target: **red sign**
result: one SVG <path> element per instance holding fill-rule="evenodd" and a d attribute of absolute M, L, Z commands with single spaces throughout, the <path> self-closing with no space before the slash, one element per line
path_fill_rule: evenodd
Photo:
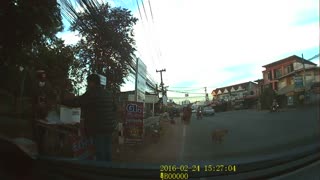
<path fill-rule="evenodd" d="M 143 103 L 137 102 L 130 102 L 132 101 L 128 102 L 127 103 L 125 107 L 125 117 L 124 130 L 125 142 L 128 143 L 141 143 L 143 140 Z"/>

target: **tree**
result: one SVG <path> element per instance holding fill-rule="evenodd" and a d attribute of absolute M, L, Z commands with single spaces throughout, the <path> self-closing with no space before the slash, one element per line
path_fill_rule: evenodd
<path fill-rule="evenodd" d="M 39 0 L 26 1 L 8 0 L 0 0 L 0 19 L 2 23 L 0 37 L 0 67 L 1 71 L 0 82 L 1 87 L 15 93 L 16 97 L 23 92 L 19 92 L 28 73 L 27 72 L 32 71 L 36 63 L 34 58 L 39 52 L 39 48 L 45 47 L 49 46 L 54 38 L 56 33 L 62 29 L 62 24 L 59 6 L 56 0 L 45 0 L 47 1 Z M 20 67 L 23 67 L 25 71 L 19 71 Z"/>
<path fill-rule="evenodd" d="M 71 29 L 80 33 L 82 37 L 81 41 L 77 45 L 77 57 L 81 63 L 87 66 L 83 66 L 86 73 L 98 73 L 107 76 L 107 86 L 111 89 L 119 89 L 120 85 L 124 82 L 124 78 L 129 74 L 129 70 L 135 69 L 133 59 L 135 58 L 134 54 L 135 50 L 134 46 L 135 42 L 133 38 L 133 26 L 138 20 L 132 16 L 130 10 L 119 8 L 111 8 L 109 4 L 100 4 L 94 0 L 78 0 L 78 3 L 83 10 L 83 12 L 77 12 L 72 4 L 69 0 L 65 0 L 63 4 L 65 8 L 64 12 L 73 25 Z"/>
<path fill-rule="evenodd" d="M 56 0 L 33 0 L 28 1 L 6 0 L 0 0 L 0 20 L 2 23 L 0 37 L 0 64 L 14 65 L 21 64 L 25 65 L 29 63 L 25 58 L 21 58 L 36 51 L 35 46 L 40 44 L 47 43 L 53 38 L 58 31 L 62 30 L 62 24 L 59 6 Z"/>
<path fill-rule="evenodd" d="M 74 55 L 74 47 L 64 45 L 63 40 L 56 38 L 49 44 L 44 46 L 38 47 L 38 53 L 34 55 L 33 59 L 35 60 L 34 69 L 42 69 L 46 71 L 47 77 L 50 82 L 56 90 L 61 91 L 64 87 L 66 82 L 69 78 L 71 74 L 72 77 L 78 77 L 75 73 L 79 67 L 77 66 L 77 62 Z"/>

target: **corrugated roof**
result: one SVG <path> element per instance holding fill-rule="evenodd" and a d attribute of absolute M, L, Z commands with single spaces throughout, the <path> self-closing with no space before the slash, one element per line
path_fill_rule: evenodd
<path fill-rule="evenodd" d="M 241 86 L 242 88 L 246 88 L 244 87 L 246 86 L 250 83 L 257 84 L 251 81 L 248 82 L 246 82 L 233 85 L 223 87 L 219 88 L 216 89 L 211 92 L 215 92 L 213 93 L 217 94 L 219 90 L 223 93 L 226 88 L 230 93 L 232 87 L 234 87 L 235 90 L 239 90 L 237 89 Z"/>
<path fill-rule="evenodd" d="M 263 66 L 261 67 L 266 67 L 264 68 L 275 66 L 289 61 L 294 60 L 295 60 L 302 63 L 304 62 L 305 64 L 316 65 L 316 64 L 301 58 L 301 57 L 295 55 L 291 55 L 293 56 L 290 56 L 286 58 L 279 60 Z"/>

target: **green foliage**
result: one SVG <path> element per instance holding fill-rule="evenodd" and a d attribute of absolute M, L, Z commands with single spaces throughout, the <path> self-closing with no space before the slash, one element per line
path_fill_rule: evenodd
<path fill-rule="evenodd" d="M 34 55 L 35 65 L 35 69 L 42 69 L 46 71 L 47 77 L 50 81 L 53 87 L 59 91 L 60 91 L 64 88 L 66 81 L 69 77 L 69 73 L 76 71 L 76 67 L 75 66 L 77 63 L 74 56 L 74 51 L 73 47 L 64 45 L 63 40 L 55 38 L 49 45 L 43 46 L 38 47 L 38 53 Z"/>
<path fill-rule="evenodd" d="M 77 57 L 82 64 L 83 70 L 86 74 L 93 73 L 98 73 L 107 76 L 107 87 L 114 90 L 119 90 L 120 85 L 124 82 L 124 78 L 129 74 L 129 70 L 134 67 L 133 59 L 135 50 L 134 46 L 135 42 L 133 36 L 133 26 L 138 20 L 132 16 L 130 10 L 119 8 L 112 8 L 107 4 L 100 4 L 93 0 L 82 1 L 78 0 L 79 3 L 83 10 L 83 13 L 76 13 L 74 7 L 68 5 L 68 0 L 64 2 L 67 7 L 68 17 L 72 24 L 71 29 L 80 33 L 82 39 L 76 46 Z"/>
<path fill-rule="evenodd" d="M 62 22 L 60 12 L 60 8 L 56 0 L 35 0 L 29 1 L 7 0 L 0 0 L 0 19 L 2 23 L 0 37 L 0 88 L 8 90 L 16 96 L 25 95 L 30 95 L 31 93 L 32 82 L 34 81 L 34 76 L 35 70 L 39 68 L 44 69 L 47 71 L 49 79 L 52 80 L 54 85 L 59 86 L 63 80 L 67 78 L 70 63 L 73 61 L 73 53 L 71 47 L 64 46 L 63 41 L 55 37 L 56 33 L 62 30 Z M 24 68 L 23 72 L 19 70 L 20 66 Z"/>
<path fill-rule="evenodd" d="M 30 1 L 8 0 L 0 0 L 0 20 L 2 23 L 0 37 L 0 64 L 9 64 L 14 66 L 18 64 L 28 65 L 29 61 L 22 57 L 28 56 L 36 51 L 35 46 L 40 44 L 44 44 L 52 38 L 53 38 L 58 31 L 62 30 L 62 24 L 60 10 L 56 0 L 34 0 Z"/>

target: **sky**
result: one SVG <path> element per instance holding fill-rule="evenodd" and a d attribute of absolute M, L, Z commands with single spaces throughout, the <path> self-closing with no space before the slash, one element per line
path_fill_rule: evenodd
<path fill-rule="evenodd" d="M 204 100 L 204 87 L 207 87 L 208 93 L 217 88 L 243 82 L 252 81 L 262 78 L 262 66 L 292 55 L 303 55 L 306 60 L 319 53 L 319 0 L 225 0 L 221 1 L 215 0 L 138 0 L 141 13 L 141 17 L 135 0 L 124 0 L 114 1 L 110 0 L 113 6 L 121 6 L 130 10 L 139 20 L 134 29 L 137 50 L 137 54 L 147 66 L 147 70 L 156 81 L 160 82 L 160 74 L 155 71 L 165 68 L 167 70 L 163 74 L 163 80 L 169 90 L 168 97 L 173 99 L 177 102 L 184 100 L 184 92 L 189 92 L 189 99 Z M 64 31 L 57 36 L 64 38 L 66 44 L 75 44 L 79 38 L 74 32 Z M 121 91 L 134 90 L 134 80 L 130 79 L 123 87 Z M 313 62 L 319 65 L 319 59 L 314 59 Z M 152 19 L 149 3 L 152 10 L 153 17 Z M 180 91 L 177 94 L 171 91 Z M 144 5 L 146 13 L 144 13 L 143 6 Z M 193 96 L 202 98 L 190 98 Z"/>

